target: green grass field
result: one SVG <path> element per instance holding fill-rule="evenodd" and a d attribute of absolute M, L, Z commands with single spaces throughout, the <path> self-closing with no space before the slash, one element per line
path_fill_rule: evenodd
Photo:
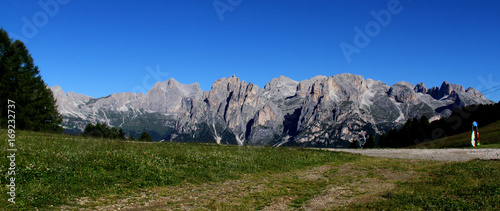
<path fill-rule="evenodd" d="M 459 134 L 455 135 L 432 141 L 423 143 L 409 147 L 407 148 L 473 148 L 471 145 L 471 132 L 466 132 Z M 480 135 L 480 141 L 481 145 L 476 148 L 500 148 L 500 121 L 493 123 L 479 129 Z"/>
<path fill-rule="evenodd" d="M 126 142 L 21 131 L 17 131 L 16 145 L 16 205 L 8 202 L 8 173 L 7 130 L 0 130 L 3 158 L 0 162 L 1 181 L 0 194 L 0 207 L 7 210 L 16 209 L 95 209 L 99 207 L 116 206 L 142 207 L 146 209 L 204 209 L 241 210 L 285 207 L 289 209 L 388 209 L 499 209 L 500 203 L 500 161 L 473 161 L 462 163 L 443 163 L 439 162 L 375 158 L 343 153 L 297 148 L 245 147 L 196 144 Z"/>

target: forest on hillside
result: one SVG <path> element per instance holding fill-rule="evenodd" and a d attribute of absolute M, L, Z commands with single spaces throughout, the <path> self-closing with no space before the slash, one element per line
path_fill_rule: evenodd
<path fill-rule="evenodd" d="M 381 135 L 378 140 L 378 146 L 382 148 L 395 148 L 406 147 L 458 134 L 471 130 L 472 124 L 475 121 L 482 127 L 500 120 L 500 103 L 485 105 L 474 105 L 461 108 L 455 108 L 451 115 L 432 122 L 425 116 L 418 118 L 409 119 L 402 127 L 393 129 Z"/>

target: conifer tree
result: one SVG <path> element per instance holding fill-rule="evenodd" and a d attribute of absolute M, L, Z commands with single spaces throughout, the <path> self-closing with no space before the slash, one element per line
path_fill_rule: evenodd
<path fill-rule="evenodd" d="M 16 129 L 39 131 L 55 131 L 62 132 L 60 125 L 62 121 L 62 117 L 57 111 L 57 105 L 52 92 L 43 81 L 37 66 L 34 65 L 34 62 L 25 45 L 21 41 L 17 40 L 13 42 L 9 37 L 6 31 L 0 28 L 0 125 L 5 126 L 7 122 L 7 102 L 10 100 L 15 102 L 15 114 Z"/>
<path fill-rule="evenodd" d="M 350 142 L 349 147 L 350 148 L 360 148 L 359 141 L 357 140 L 352 140 L 354 141 Z"/>
<path fill-rule="evenodd" d="M 150 134 L 145 131 L 143 132 L 142 133 L 139 139 L 141 141 L 152 141 Z"/>
<path fill-rule="evenodd" d="M 389 147 L 389 146 L 386 133 L 384 133 L 379 137 L 378 146 L 378 147 L 383 148 Z"/>
<path fill-rule="evenodd" d="M 120 127 L 119 131 L 118 132 L 118 137 L 116 138 L 123 140 L 125 140 L 126 139 L 125 134 L 122 128 Z"/>
<path fill-rule="evenodd" d="M 374 148 L 376 144 L 376 139 L 374 134 L 370 134 L 363 146 L 365 148 Z"/>

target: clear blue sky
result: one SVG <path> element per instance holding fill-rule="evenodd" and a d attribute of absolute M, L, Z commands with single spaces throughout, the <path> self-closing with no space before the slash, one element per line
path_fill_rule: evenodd
<path fill-rule="evenodd" d="M 261 88 L 273 78 L 284 75 L 298 81 L 321 75 L 329 76 L 344 73 L 359 74 L 391 85 L 401 80 L 413 83 L 424 82 L 428 87 L 440 85 L 444 80 L 482 91 L 500 84 L 500 0 L 448 0 L 444 1 L 426 0 L 329 1 L 325 0 L 308 1 L 302 0 L 198 0 L 194 1 L 178 0 L 136 1 L 89 0 L 41 0 L 47 7 L 39 5 L 37 0 L 1 0 L 0 5 L 0 24 L 13 38 L 24 40 L 46 83 L 50 86 L 59 85 L 65 90 L 96 97 L 106 96 L 113 93 L 147 90 L 157 81 L 163 81 L 172 77 L 184 84 L 198 82 L 203 90 L 209 90 L 215 80 L 235 74 L 240 79 L 257 84 Z M 351 53 L 349 63 L 340 46 L 342 42 L 357 49 L 357 53 Z M 371 15 L 371 11 L 382 15 L 386 10 L 392 17 L 381 16 L 382 24 Z M 370 39 L 369 43 L 357 36 L 356 26 Z M 497 103 L 500 99 L 500 93 L 496 92 L 486 96 Z M 220 11 L 228 11 L 218 13 L 214 6 L 216 1 Z M 157 71 L 162 74 L 150 74 Z"/>

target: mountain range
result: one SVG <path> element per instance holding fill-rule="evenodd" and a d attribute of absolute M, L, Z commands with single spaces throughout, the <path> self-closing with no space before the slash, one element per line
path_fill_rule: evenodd
<path fill-rule="evenodd" d="M 298 82 L 284 76 L 273 79 L 262 88 L 252 83 L 248 83 L 234 76 L 215 81 L 210 91 L 202 91 L 198 83 L 184 85 L 173 79 L 157 83 L 145 95 L 141 93 L 120 93 L 98 98 L 94 98 L 72 92 L 64 92 L 60 86 L 50 87 L 57 101 L 58 110 L 63 116 L 63 125 L 67 133 L 81 133 L 88 123 L 105 123 L 111 126 L 123 128 L 128 134 L 136 137 L 143 131 L 148 131 L 155 140 L 186 142 L 203 142 L 223 144 L 246 145 L 295 146 L 326 147 L 347 147 L 354 139 L 364 143 L 369 134 L 380 134 L 390 129 L 401 125 L 410 118 L 425 116 L 432 120 L 447 116 L 456 108 L 476 104 L 489 104 L 493 103 L 472 87 L 467 89 L 460 85 L 443 82 L 440 87 L 427 88 L 422 82 L 416 85 L 405 82 L 399 82 L 391 86 L 371 79 L 365 79 L 361 76 L 346 73 L 329 77 L 319 76 Z"/>

